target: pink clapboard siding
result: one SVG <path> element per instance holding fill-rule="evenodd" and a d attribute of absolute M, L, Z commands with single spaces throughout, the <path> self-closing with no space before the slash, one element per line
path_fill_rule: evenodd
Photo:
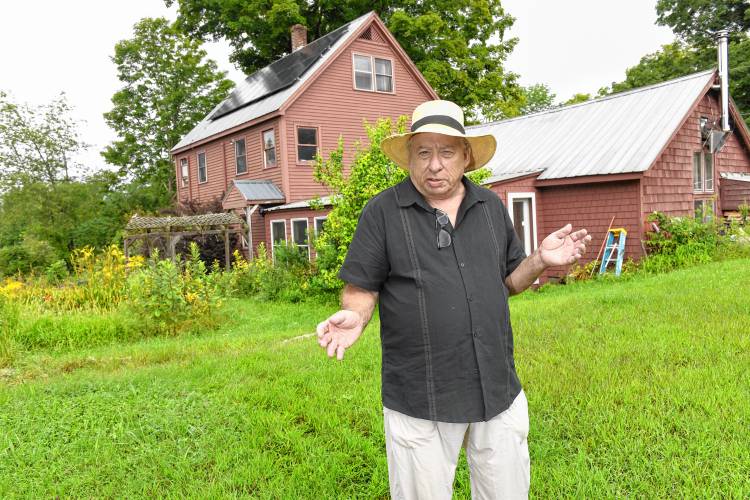
<path fill-rule="evenodd" d="M 181 202 L 194 201 L 206 203 L 218 198 L 222 198 L 233 179 L 272 180 L 277 186 L 282 187 L 282 165 L 280 155 L 282 151 L 279 145 L 279 118 L 274 118 L 243 129 L 233 134 L 218 138 L 203 145 L 191 149 L 175 156 L 176 172 L 179 180 L 181 158 L 188 158 L 190 165 L 190 186 L 185 188 L 178 187 L 178 197 Z M 270 129 L 274 130 L 277 157 L 276 166 L 266 167 L 264 163 L 262 144 L 262 132 Z M 245 139 L 245 153 L 247 172 L 237 174 L 237 165 L 235 153 L 235 141 Z M 206 183 L 198 184 L 198 153 L 206 151 L 208 176 Z"/>
<path fill-rule="evenodd" d="M 296 130 L 298 126 L 317 127 L 322 154 L 325 159 L 337 147 L 339 137 L 343 137 L 345 152 L 344 163 L 348 165 L 352 161 L 355 142 L 360 141 L 365 147 L 368 143 L 363 121 L 373 123 L 380 117 L 391 117 L 394 121 L 401 115 L 409 116 L 418 104 L 434 98 L 415 78 L 407 68 L 407 63 L 390 43 L 366 40 L 360 37 L 343 50 L 325 70 L 285 112 L 287 153 L 289 173 L 289 190 L 286 194 L 288 201 L 306 200 L 316 195 L 327 194 L 323 186 L 313 180 L 313 166 L 297 160 Z M 394 84 L 394 93 L 369 92 L 355 89 L 353 77 L 353 54 L 369 55 L 392 60 Z M 386 40 L 385 36 L 381 33 L 380 38 Z M 372 29 L 377 27 L 374 23 Z"/>

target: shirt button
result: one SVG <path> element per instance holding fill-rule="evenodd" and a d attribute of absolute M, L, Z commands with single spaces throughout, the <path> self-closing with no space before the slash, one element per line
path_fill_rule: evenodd
<path fill-rule="evenodd" d="M 471 302 L 473 301 L 473 297 L 472 296 L 468 296 L 468 301 Z"/>
<path fill-rule="evenodd" d="M 477 338 L 479 335 L 479 333 L 478 329 L 476 329 L 472 332 L 473 336 L 473 337 Z"/>
<path fill-rule="evenodd" d="M 461 268 L 465 267 L 465 263 L 464 262 L 460 262 L 459 265 Z"/>

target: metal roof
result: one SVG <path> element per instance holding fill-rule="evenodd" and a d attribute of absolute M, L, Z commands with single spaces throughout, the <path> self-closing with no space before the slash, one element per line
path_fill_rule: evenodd
<path fill-rule="evenodd" d="M 264 209 L 264 212 L 291 209 L 309 208 L 311 204 L 314 200 L 310 199 L 312 200 L 307 200 L 294 202 L 282 205 L 280 205 Z M 324 206 L 328 206 L 332 205 L 332 201 L 330 196 L 324 196 L 319 198 L 319 202 Z"/>
<path fill-rule="evenodd" d="M 174 151 L 206 138 L 280 109 L 291 95 L 312 76 L 337 49 L 347 42 L 350 37 L 372 13 L 368 13 L 342 26 L 302 48 L 280 59 L 256 72 L 237 85 L 228 98 L 220 103 L 200 122 L 173 147 Z"/>
<path fill-rule="evenodd" d="M 707 86 L 714 79 L 714 69 L 649 86 L 581 103 L 508 120 L 468 127 L 469 135 L 493 134 L 498 144 L 497 151 L 487 166 L 492 172 L 490 179 L 515 174 L 528 173 L 535 170 L 542 171 L 538 179 L 554 179 L 581 176 L 641 172 L 649 168 Z"/>
<path fill-rule="evenodd" d="M 234 180 L 233 183 L 241 193 L 245 200 L 252 201 L 283 202 L 285 198 L 281 190 L 271 180 Z"/>
<path fill-rule="evenodd" d="M 721 172 L 719 177 L 729 180 L 737 181 L 750 182 L 750 173 L 732 172 Z"/>

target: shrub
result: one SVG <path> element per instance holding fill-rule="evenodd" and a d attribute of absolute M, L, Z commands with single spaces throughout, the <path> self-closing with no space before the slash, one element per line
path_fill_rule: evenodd
<path fill-rule="evenodd" d="M 696 218 L 688 217 L 669 217 L 659 212 L 655 212 L 646 219 L 656 223 L 660 231 L 648 233 L 645 244 L 650 253 L 642 260 L 641 267 L 643 271 L 650 273 L 661 273 L 684 267 L 726 258 L 746 256 L 750 255 L 750 249 L 739 244 L 744 232 L 740 225 L 734 223 L 727 226 L 723 224 L 710 214 L 696 214 Z"/>
<path fill-rule="evenodd" d="M 47 268 L 45 272 L 45 276 L 48 282 L 52 284 L 59 284 L 65 280 L 70 275 L 67 265 L 65 261 L 61 259 L 54 262 L 49 266 Z"/>
<path fill-rule="evenodd" d="M 184 263 L 158 259 L 158 251 L 150 260 L 148 265 L 130 275 L 128 279 L 128 303 L 133 312 L 146 321 L 157 331 L 174 335 L 195 323 L 211 323 L 214 318 L 214 313 L 221 303 L 218 277 L 212 278 L 207 272 L 205 265 L 200 258 L 200 250 L 197 244 L 190 244 L 190 256 Z"/>
<path fill-rule="evenodd" d="M 6 367 L 12 363 L 14 359 L 16 350 L 15 343 L 15 339 L 19 323 L 19 309 L 17 304 L 11 301 L 8 296 L 0 291 L 0 368 Z"/>

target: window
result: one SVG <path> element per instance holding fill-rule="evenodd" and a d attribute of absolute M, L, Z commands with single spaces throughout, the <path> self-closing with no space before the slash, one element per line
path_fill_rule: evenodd
<path fill-rule="evenodd" d="M 696 218 L 700 218 L 704 223 L 712 220 L 715 210 L 714 203 L 712 199 L 695 199 L 694 202 L 694 213 Z"/>
<path fill-rule="evenodd" d="M 298 127 L 297 132 L 297 155 L 298 161 L 311 161 L 315 160 L 318 148 L 317 132 L 317 128 Z"/>
<path fill-rule="evenodd" d="M 378 92 L 393 92 L 392 77 L 392 64 L 390 60 L 375 58 L 376 89 Z"/>
<path fill-rule="evenodd" d="M 235 148 L 236 174 L 247 173 L 246 156 L 245 139 L 239 139 L 234 142 Z"/>
<path fill-rule="evenodd" d="M 354 68 L 355 88 L 361 90 L 372 90 L 372 73 L 371 58 L 367 56 L 354 55 Z"/>
<path fill-rule="evenodd" d="M 202 153 L 198 153 L 198 179 L 199 183 L 203 183 L 207 182 L 206 160 L 206 156 L 205 152 L 200 152 Z"/>
<path fill-rule="evenodd" d="M 292 219 L 292 235 L 294 244 L 303 252 L 307 254 L 309 260 L 310 256 L 310 253 L 308 241 L 308 220 L 306 219 Z"/>
<path fill-rule="evenodd" d="M 356 89 L 362 90 L 393 93 L 393 70 L 391 60 L 355 54 L 353 57 L 354 71 L 354 84 Z"/>
<path fill-rule="evenodd" d="M 272 256 L 275 261 L 275 248 L 279 245 L 286 245 L 286 222 L 283 220 L 276 220 L 271 222 L 272 251 Z"/>
<path fill-rule="evenodd" d="M 711 153 L 702 151 L 694 153 L 693 160 L 693 186 L 694 192 L 712 192 L 714 188 L 713 157 Z"/>
<path fill-rule="evenodd" d="M 189 179 L 189 174 L 188 159 L 183 157 L 180 161 L 181 179 L 182 183 L 182 187 L 187 187 Z"/>
<path fill-rule="evenodd" d="M 324 224 L 327 218 L 328 217 L 315 217 L 314 221 L 315 225 L 315 234 L 316 236 L 320 235 L 323 232 L 324 228 Z"/>
<path fill-rule="evenodd" d="M 263 132 L 263 141 L 264 159 L 264 163 L 265 167 L 272 167 L 276 165 L 275 137 L 274 130 L 272 129 Z"/>

